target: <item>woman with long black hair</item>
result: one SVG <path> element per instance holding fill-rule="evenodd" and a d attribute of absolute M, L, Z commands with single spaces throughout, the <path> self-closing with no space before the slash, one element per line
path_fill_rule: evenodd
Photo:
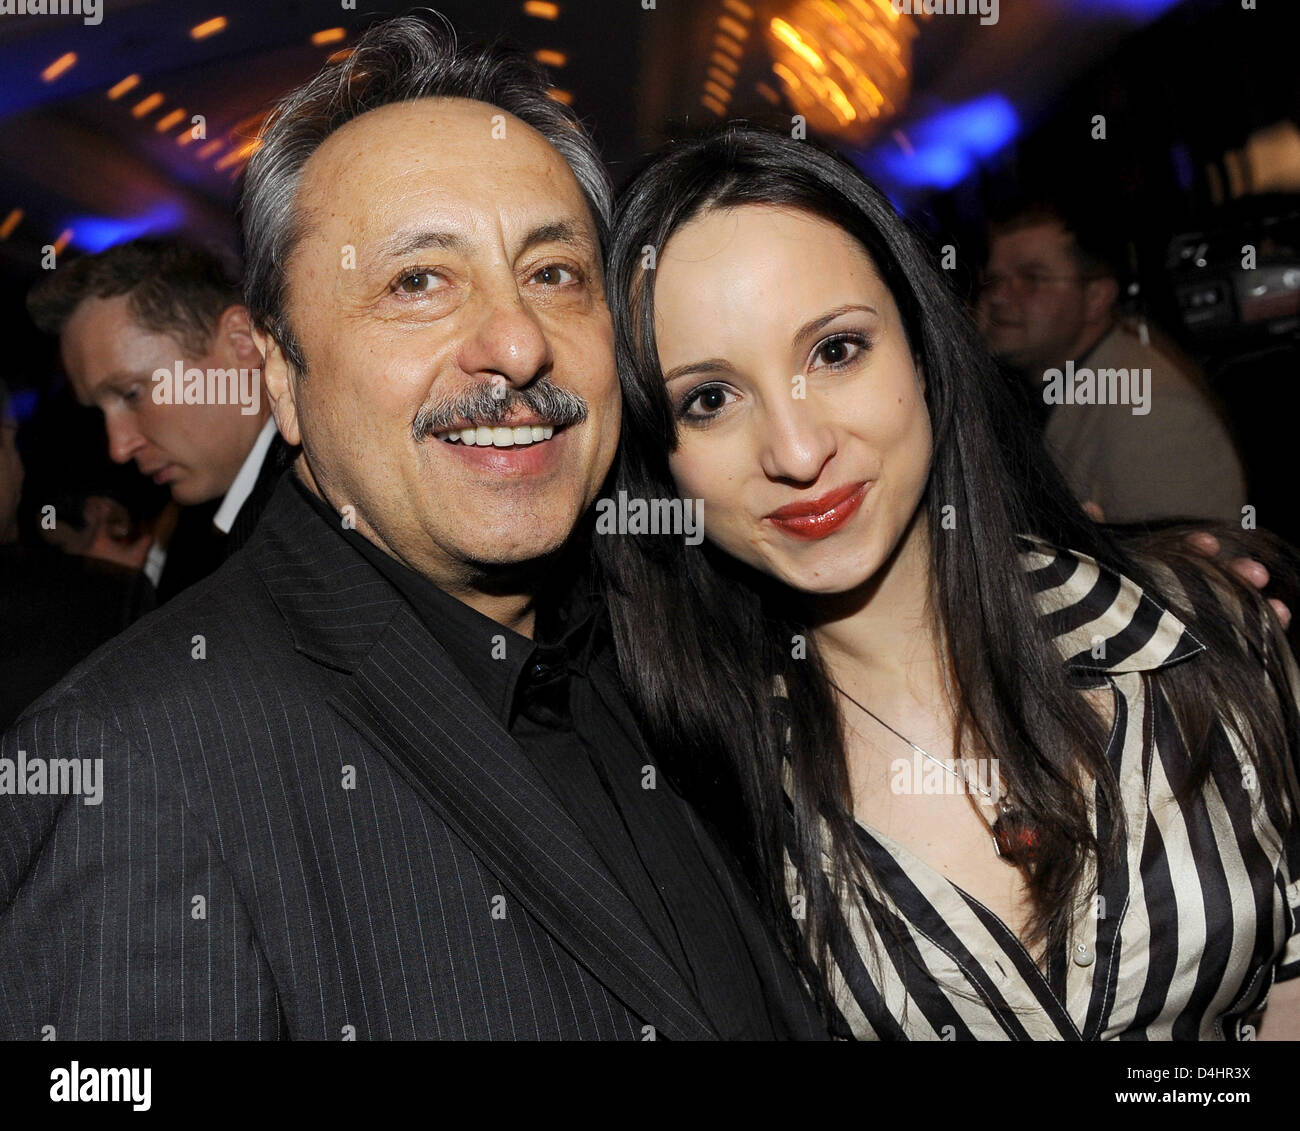
<path fill-rule="evenodd" d="M 701 546 L 667 533 L 598 538 L 624 680 L 648 733 L 682 787 L 731 838 L 839 1031 L 867 1039 L 1249 1039 L 1275 980 L 1264 1036 L 1295 1031 L 1300 976 L 1297 671 L 1274 613 L 1176 540 L 1138 556 L 1123 549 L 1080 510 L 1015 411 L 960 303 L 886 199 L 844 162 L 812 145 L 742 126 L 668 149 L 629 187 L 621 201 L 608 276 L 626 403 L 617 487 L 631 497 L 700 499 L 706 538 Z"/>

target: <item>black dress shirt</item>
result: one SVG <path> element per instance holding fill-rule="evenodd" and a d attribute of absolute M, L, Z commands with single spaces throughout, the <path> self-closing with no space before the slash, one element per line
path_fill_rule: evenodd
<path fill-rule="evenodd" d="M 766 1005 L 763 982 L 714 871 L 701 854 L 689 822 L 697 820 L 658 771 L 643 744 L 618 682 L 612 637 L 602 602 L 580 585 L 559 599 L 539 602 L 535 639 L 526 638 L 462 603 L 340 522 L 339 516 L 294 476 L 294 483 L 321 516 L 380 571 L 403 596 L 481 696 L 485 706 L 516 741 L 587 837 L 641 914 L 665 952 L 683 974 L 720 1034 L 731 1039 L 770 1039 L 776 1036 Z"/>

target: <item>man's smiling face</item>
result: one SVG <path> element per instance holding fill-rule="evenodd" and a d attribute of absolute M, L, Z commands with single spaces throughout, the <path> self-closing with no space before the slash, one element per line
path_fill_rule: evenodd
<path fill-rule="evenodd" d="M 305 375 L 291 375 L 278 348 L 266 360 L 266 380 L 285 439 L 303 445 L 309 483 L 337 509 L 353 506 L 358 529 L 395 557 L 454 592 L 502 568 L 533 561 L 559 548 L 599 490 L 617 448 L 620 402 L 597 233 L 581 190 L 563 158 L 538 132 L 492 105 L 462 99 L 423 99 L 370 110 L 330 135 L 304 166 L 295 203 L 303 232 L 288 262 L 288 316 L 308 365 Z M 511 405 L 500 424 L 513 430 L 471 445 L 458 437 L 484 421 L 452 412 L 431 436 L 419 426 L 431 410 L 490 388 Z M 547 385 L 586 403 L 586 416 L 533 443 L 545 421 L 515 395 Z"/>

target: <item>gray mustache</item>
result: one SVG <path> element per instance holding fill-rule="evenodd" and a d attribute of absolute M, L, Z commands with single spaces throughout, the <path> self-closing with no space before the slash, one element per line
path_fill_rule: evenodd
<path fill-rule="evenodd" d="M 446 398 L 423 407 L 413 420 L 412 431 L 417 442 L 456 426 L 470 427 L 498 425 L 522 409 L 549 425 L 563 427 L 583 422 L 588 416 L 588 403 L 575 393 L 559 387 L 546 378 L 540 378 L 522 389 L 509 387 L 504 397 L 495 397 L 495 386 L 480 384 L 456 396 Z"/>

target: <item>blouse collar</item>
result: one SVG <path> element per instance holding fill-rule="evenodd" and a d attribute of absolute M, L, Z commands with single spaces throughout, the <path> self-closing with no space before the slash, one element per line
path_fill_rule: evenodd
<path fill-rule="evenodd" d="M 1151 671 L 1179 662 L 1206 648 L 1174 614 L 1144 591 L 1135 581 L 1082 552 L 1063 549 L 1033 536 L 1020 536 L 1020 561 L 1034 594 L 1041 622 L 1060 650 L 1066 666 L 1081 671 L 1117 673 Z"/>

